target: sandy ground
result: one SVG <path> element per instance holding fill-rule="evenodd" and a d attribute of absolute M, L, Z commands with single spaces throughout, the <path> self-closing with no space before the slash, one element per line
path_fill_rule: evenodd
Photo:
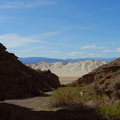
<path fill-rule="evenodd" d="M 50 105 L 50 95 L 54 94 L 52 93 L 54 92 L 48 92 L 45 94 L 49 96 L 43 97 L 37 97 L 24 99 L 18 100 L 5 100 L 4 103 L 12 104 L 27 108 L 31 109 L 33 111 L 40 111 L 40 110 L 48 108 Z M 74 81 L 80 77 L 59 77 L 60 81 L 61 84 L 65 84 L 64 85 Z"/>
<path fill-rule="evenodd" d="M 24 99 L 16 100 L 6 100 L 3 102 L 1 103 L 5 103 L 12 104 L 27 108 L 32 110 L 33 111 L 37 111 L 44 110 L 50 106 L 50 96 L 55 92 L 46 92 L 45 94 L 47 95 L 44 97 L 45 96 L 41 97 L 37 97 Z M 59 80 L 60 78 L 60 83 L 63 84 L 67 84 L 73 81 L 74 81 L 80 77 L 60 77 Z"/>
<path fill-rule="evenodd" d="M 44 93 L 47 95 L 45 96 L 41 97 L 43 96 L 37 97 L 24 99 L 14 100 L 6 100 L 2 102 L 0 102 L 1 103 L 5 103 L 12 104 L 23 107 L 30 109 L 33 111 L 37 111 L 44 110 L 50 107 L 51 105 L 50 100 L 50 96 L 55 92 L 50 91 L 52 92 L 48 92 Z"/>
<path fill-rule="evenodd" d="M 59 77 L 60 83 L 64 85 L 72 82 L 78 79 L 80 77 Z"/>
<path fill-rule="evenodd" d="M 96 112 L 96 109 L 90 108 L 86 106 L 84 108 L 82 107 L 77 111 L 73 111 L 61 109 L 53 108 L 49 108 L 50 104 L 50 96 L 46 96 L 44 97 L 37 97 L 25 99 L 19 100 L 7 100 L 3 102 L 0 102 L 0 120 L 106 120 L 101 115 Z M 49 94 L 48 95 L 54 94 L 54 92 L 49 92 L 45 94 Z"/>
<path fill-rule="evenodd" d="M 0 102 L 0 120 L 105 120 L 107 119 L 103 119 L 103 117 L 96 112 L 96 110 L 89 108 L 91 109 L 84 109 L 82 108 L 78 111 L 72 111 L 55 108 L 51 108 L 50 97 L 53 93 L 54 95 L 54 91 L 50 92 L 47 92 L 45 96 L 30 98 L 17 100 L 6 100 L 2 102 Z M 60 77 L 60 81 L 62 84 L 66 84 L 71 82 L 77 79 L 79 77 Z"/>

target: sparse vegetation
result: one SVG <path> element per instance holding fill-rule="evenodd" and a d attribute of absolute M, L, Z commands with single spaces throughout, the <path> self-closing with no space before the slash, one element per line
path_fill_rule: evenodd
<path fill-rule="evenodd" d="M 115 105 L 114 105 L 104 106 L 106 105 L 99 107 L 99 112 L 103 115 L 109 119 L 111 119 L 111 120 L 120 118 L 120 102 L 119 102 Z"/>
<path fill-rule="evenodd" d="M 108 80 L 107 78 L 105 81 L 105 84 L 109 84 L 110 82 L 109 78 Z"/>
<path fill-rule="evenodd" d="M 58 107 L 65 107 L 69 109 L 75 109 L 79 108 L 84 105 L 86 104 L 83 104 L 89 101 L 92 100 L 95 102 L 98 102 L 101 98 L 102 97 L 98 94 L 95 94 L 95 93 L 92 87 L 90 86 L 84 86 L 82 87 L 66 87 L 57 89 L 55 93 L 51 98 L 51 102 L 53 106 Z"/>
<path fill-rule="evenodd" d="M 60 107 L 72 110 L 82 110 L 80 109 L 86 106 L 87 108 L 87 104 L 89 108 L 89 105 L 87 103 L 90 101 L 94 101 L 92 102 L 96 104 L 96 106 L 95 106 L 99 113 L 101 114 L 108 119 L 111 120 L 120 118 L 120 102 L 117 102 L 117 104 L 113 103 L 112 105 L 111 100 L 109 105 L 105 105 L 104 100 L 104 99 L 100 94 L 96 94 L 93 89 L 92 86 L 84 86 L 80 87 L 66 87 L 57 89 L 55 93 L 51 98 L 51 102 L 54 107 L 58 107 L 58 108 Z"/>

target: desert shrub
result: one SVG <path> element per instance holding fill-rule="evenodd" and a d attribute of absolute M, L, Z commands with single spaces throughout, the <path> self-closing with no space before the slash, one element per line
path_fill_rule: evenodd
<path fill-rule="evenodd" d="M 115 105 L 104 106 L 106 105 L 102 106 L 99 107 L 99 112 L 109 119 L 111 119 L 111 120 L 120 118 L 120 102 L 119 102 Z"/>
<path fill-rule="evenodd" d="M 102 96 L 95 94 L 95 93 L 92 87 L 88 86 L 84 86 L 82 87 L 66 87 L 60 88 L 55 91 L 55 93 L 51 98 L 51 104 L 56 107 L 66 107 L 72 109 L 76 109 L 83 106 L 83 103 L 85 103 L 90 100 L 97 101 L 102 98 L 100 97 Z"/>
<path fill-rule="evenodd" d="M 112 71 L 109 71 L 105 73 L 104 74 L 105 79 L 106 77 L 111 75 L 112 73 Z"/>
<path fill-rule="evenodd" d="M 108 80 L 107 78 L 105 81 L 105 84 L 109 84 L 110 82 L 109 78 Z"/>
<path fill-rule="evenodd" d="M 67 88 L 60 88 L 56 90 L 55 94 L 51 97 L 52 103 L 54 105 L 57 107 L 61 106 L 59 107 L 63 106 L 62 107 L 70 106 L 69 107 L 73 106 L 73 103 L 75 105 L 76 104 L 80 104 L 80 97 L 81 97 L 79 92 L 77 91 L 78 90 L 70 87 L 65 87 Z"/>

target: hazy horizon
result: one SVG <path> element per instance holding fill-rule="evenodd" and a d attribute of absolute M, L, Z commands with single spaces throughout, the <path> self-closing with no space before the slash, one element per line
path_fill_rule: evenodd
<path fill-rule="evenodd" d="M 116 57 L 107 57 L 109 58 L 105 57 L 85 57 L 81 58 L 83 57 L 79 58 L 81 57 L 77 58 L 61 58 L 49 57 L 42 57 L 38 56 L 40 57 L 36 56 L 31 56 L 29 57 L 18 57 L 21 58 L 44 58 L 57 59 L 65 60 L 68 59 L 95 59 L 100 58 L 101 59 L 105 59 L 112 58 L 110 59 L 114 58 L 118 58 Z"/>
<path fill-rule="evenodd" d="M 120 23 L 119 25 L 120 17 L 120 1 L 118 0 L 115 1 L 111 0 L 69 0 L 20 0 L 22 1 L 14 0 L 10 1 L 6 0 L 1 0 L 0 3 L 0 42 L 4 44 L 8 49 L 8 51 L 14 53 L 19 57 L 42 57 L 62 59 L 90 58 L 111 58 L 116 57 L 114 58 L 120 57 L 120 33 L 119 35 L 120 29 Z"/>

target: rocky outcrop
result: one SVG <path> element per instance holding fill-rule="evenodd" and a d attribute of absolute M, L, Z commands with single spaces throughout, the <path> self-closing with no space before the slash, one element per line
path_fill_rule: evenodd
<path fill-rule="evenodd" d="M 94 87 L 96 92 L 99 93 L 107 95 L 108 97 L 115 100 L 116 99 L 120 99 L 120 58 L 117 59 L 105 65 L 101 66 L 98 68 L 94 70 L 88 74 L 81 77 L 79 79 L 72 83 L 68 84 L 68 86 L 78 86 L 92 84 Z"/>
<path fill-rule="evenodd" d="M 0 43 L 0 99 L 20 98 L 35 96 L 38 95 L 40 95 L 40 91 L 48 91 L 56 88 L 60 86 L 60 83 L 57 76 L 56 75 L 51 73 L 48 69 L 48 71 L 36 71 L 26 66 L 20 62 L 14 54 L 7 52 L 5 47 Z"/>

